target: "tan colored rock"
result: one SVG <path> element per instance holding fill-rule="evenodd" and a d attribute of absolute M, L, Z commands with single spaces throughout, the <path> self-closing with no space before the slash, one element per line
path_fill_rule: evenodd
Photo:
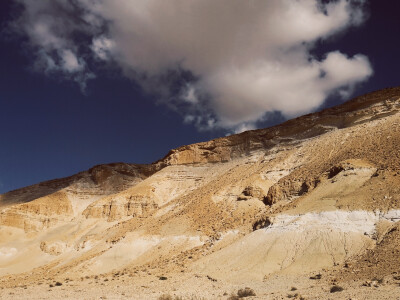
<path fill-rule="evenodd" d="M 270 128 L 255 130 L 171 150 L 166 156 L 153 164 L 139 165 L 120 163 L 97 166 L 75 175 L 38 184 L 0 195 L 0 271 L 1 297 L 23 299 L 28 295 L 24 288 L 16 290 L 15 286 L 25 286 L 40 298 L 52 297 L 55 281 L 60 282 L 68 298 L 122 298 L 121 289 L 130 297 L 141 299 L 158 297 L 161 292 L 182 291 L 184 296 L 199 295 L 212 299 L 223 298 L 249 285 L 259 298 L 284 298 L 289 294 L 314 299 L 326 298 L 332 284 L 343 286 L 344 290 L 333 295 L 364 299 L 377 296 L 373 290 L 380 289 L 387 299 L 392 298 L 399 270 L 400 172 L 400 87 L 379 91 L 356 98 L 342 105 L 294 119 Z M 368 292 L 363 291 L 362 282 L 372 282 Z M 316 274 L 322 274 L 320 280 L 309 281 Z M 380 278 L 390 278 L 385 283 L 379 284 Z"/>

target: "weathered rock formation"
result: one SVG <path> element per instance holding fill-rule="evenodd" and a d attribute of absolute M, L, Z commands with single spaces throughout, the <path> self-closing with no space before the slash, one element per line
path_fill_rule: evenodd
<path fill-rule="evenodd" d="M 400 88 L 390 88 L 356 98 L 339 106 L 297 118 L 267 129 L 255 130 L 171 150 L 165 157 L 149 165 L 140 165 L 121 163 L 97 166 L 75 175 L 38 184 L 0 195 L 0 275 L 29 272 L 32 279 L 61 274 L 72 277 L 96 275 L 111 272 L 153 272 L 202 274 L 216 280 L 230 280 L 238 283 L 247 278 L 262 280 L 274 273 L 300 273 L 316 271 L 363 259 L 374 261 L 374 253 L 383 253 L 387 256 L 399 246 L 396 232 L 400 218 Z M 387 270 L 377 270 L 382 273 L 390 272 L 399 267 L 398 260 L 387 258 L 385 262 Z M 367 272 L 368 265 L 362 265 L 362 272 Z"/>

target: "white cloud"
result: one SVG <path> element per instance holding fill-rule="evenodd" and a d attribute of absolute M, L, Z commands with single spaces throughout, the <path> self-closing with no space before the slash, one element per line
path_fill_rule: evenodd
<path fill-rule="evenodd" d="M 372 70 L 367 57 L 359 54 L 354 56 L 353 58 L 349 58 L 345 55 L 339 52 L 340 51 L 336 51 L 328 54 L 325 60 L 320 63 L 321 69 L 327 74 L 324 81 L 326 84 L 328 89 L 338 86 L 348 85 L 348 83 L 353 82 L 358 80 L 356 79 L 362 78 L 372 73 Z"/>
<path fill-rule="evenodd" d="M 192 115 L 187 115 L 185 116 L 184 117 L 184 123 L 186 123 L 186 124 L 194 122 L 196 119 L 196 117 Z"/>
<path fill-rule="evenodd" d="M 240 133 L 245 131 L 252 130 L 256 129 L 255 125 L 251 123 L 243 123 L 241 124 L 235 128 L 235 129 L 234 133 Z"/>
<path fill-rule="evenodd" d="M 26 10 L 16 24 L 29 38 L 32 45 L 37 48 L 38 64 L 45 71 L 53 70 L 63 72 L 72 79 L 94 77 L 87 67 L 93 60 L 116 63 L 125 75 L 140 83 L 148 91 L 156 93 L 166 104 L 183 113 L 185 123 L 192 122 L 201 129 L 209 129 L 217 127 L 238 131 L 251 127 L 268 112 L 277 111 L 288 117 L 308 112 L 320 106 L 329 95 L 335 92 L 348 96 L 357 84 L 367 79 L 373 73 L 368 58 L 360 54 L 349 57 L 338 50 L 328 54 L 320 61 L 309 54 L 316 41 L 328 38 L 351 27 L 361 24 L 365 18 L 362 0 L 341 0 L 325 2 L 314 0 L 218 0 L 168 0 L 125 0 L 113 1 L 109 0 L 39 1 L 18 0 L 25 5 Z M 91 44 L 76 40 L 76 33 L 81 33 Z"/>
<path fill-rule="evenodd" d="M 186 88 L 185 90 L 184 88 L 181 98 L 187 102 L 194 105 L 198 103 L 199 101 L 199 100 L 196 94 L 196 89 L 193 85 L 189 84 L 188 84 Z"/>
<path fill-rule="evenodd" d="M 84 93 L 88 80 L 95 78 L 95 74 L 89 70 L 81 52 L 82 44 L 74 37 L 78 34 L 92 35 L 97 33 L 99 29 L 89 24 L 83 17 L 87 15 L 75 16 L 78 9 L 79 3 L 72 1 L 41 1 L 17 0 L 25 9 L 20 17 L 12 22 L 11 26 L 17 33 L 26 35 L 33 52 L 37 57 L 33 65 L 35 71 L 42 72 L 50 75 L 59 74 L 70 80 L 76 81 Z"/>
<path fill-rule="evenodd" d="M 74 53 L 71 50 L 67 49 L 61 51 L 60 56 L 62 60 L 62 68 L 66 71 L 71 73 L 76 72 L 82 71 L 84 68 L 84 64 L 82 61 L 78 61 L 78 59 Z"/>
<path fill-rule="evenodd" d="M 97 58 L 104 61 L 109 60 L 112 56 L 112 51 L 113 51 L 115 47 L 115 42 L 110 39 L 104 36 L 94 37 L 92 43 L 91 48 Z"/>

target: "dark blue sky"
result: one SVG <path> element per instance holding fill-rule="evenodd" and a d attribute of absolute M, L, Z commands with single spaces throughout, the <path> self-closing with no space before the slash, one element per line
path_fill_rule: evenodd
<path fill-rule="evenodd" d="M 116 72 L 97 72 L 97 78 L 88 82 L 87 95 L 82 94 L 78 86 L 72 82 L 50 77 L 30 70 L 32 63 L 32 57 L 20 38 L 11 38 L 3 33 L 0 39 L 0 193 L 46 180 L 70 175 L 99 164 L 114 162 L 149 163 L 162 157 L 172 148 L 188 144 L 207 140 L 227 134 L 223 130 L 199 132 L 193 125 L 183 124 L 181 116 L 163 105 L 159 105 L 130 80 L 124 78 Z M 400 50 L 400 1 L 396 0 L 370 1 L 369 8 L 370 17 L 361 27 L 351 28 L 344 34 L 328 41 L 320 42 L 314 52 L 317 56 L 338 49 L 350 55 L 362 53 L 368 56 L 375 74 L 355 90 L 354 96 L 387 87 L 399 85 Z M 1 27 L 4 28 L 12 16 L 11 0 L 2 0 L 0 6 Z M 261 128 L 283 121 L 282 118 L 277 117 L 259 124 Z M 338 104 L 341 100 L 334 97 L 324 106 Z"/>

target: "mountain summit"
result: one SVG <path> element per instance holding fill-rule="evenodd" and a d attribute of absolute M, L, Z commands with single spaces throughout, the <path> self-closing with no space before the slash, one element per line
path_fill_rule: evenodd
<path fill-rule="evenodd" d="M 270 128 L 255 130 L 171 150 L 164 158 L 147 165 L 120 163 L 101 165 L 69 177 L 44 182 L 0 195 L 0 298 L 49 298 L 101 298 L 155 299 L 175 295 L 189 298 L 227 299 L 229 294 L 248 286 L 259 299 L 287 297 L 326 298 L 331 291 L 331 297 L 394 298 L 400 282 L 400 108 L 400 88 L 389 88 L 355 98 L 341 105 L 296 118 Z"/>

